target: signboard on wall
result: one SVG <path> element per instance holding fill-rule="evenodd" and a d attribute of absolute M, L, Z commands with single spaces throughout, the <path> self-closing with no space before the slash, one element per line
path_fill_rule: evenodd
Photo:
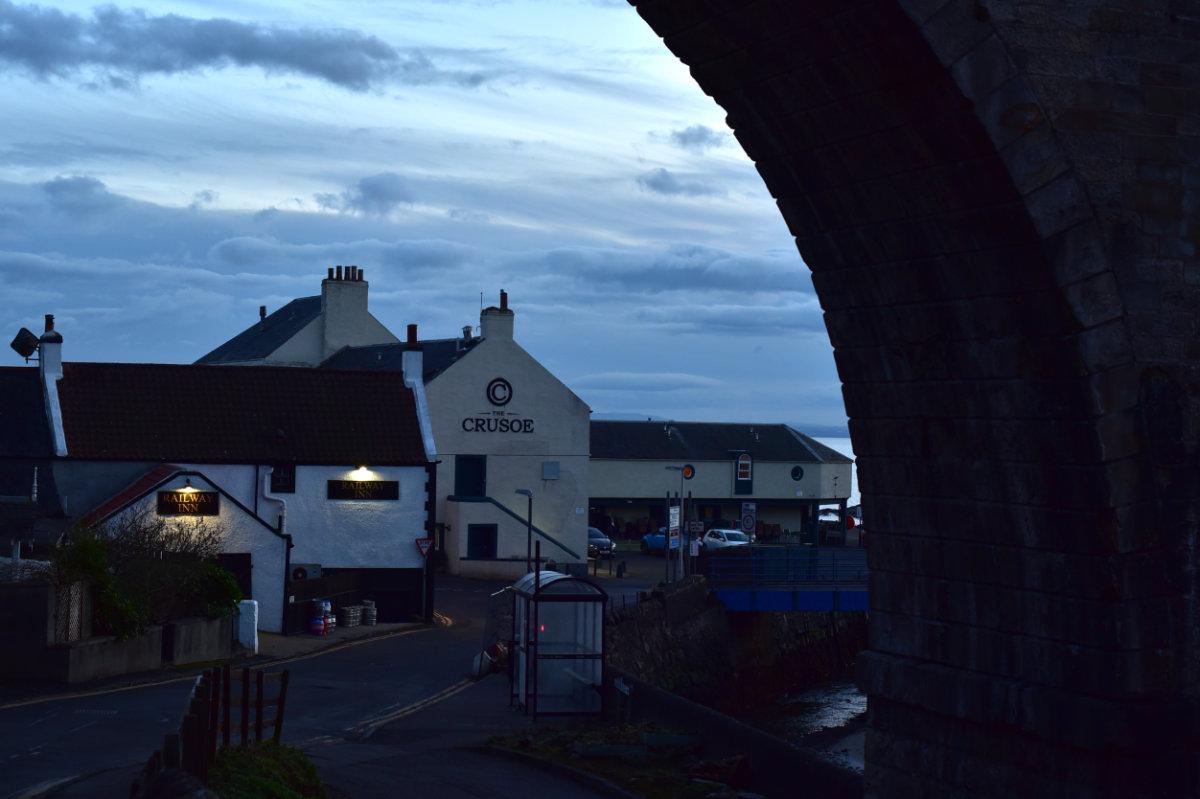
<path fill-rule="evenodd" d="M 344 480 L 328 480 L 327 485 L 327 498 L 331 500 L 373 501 L 399 500 L 399 481 L 366 481 Z"/>
<path fill-rule="evenodd" d="M 745 534 L 750 534 L 756 532 L 757 520 L 757 508 L 755 502 L 744 502 L 740 504 L 742 508 L 741 515 L 741 529 Z"/>
<path fill-rule="evenodd" d="M 219 493 L 214 491 L 179 490 L 177 491 L 161 491 L 157 493 L 157 513 L 161 516 L 179 516 L 183 515 L 212 516 L 219 515 Z"/>

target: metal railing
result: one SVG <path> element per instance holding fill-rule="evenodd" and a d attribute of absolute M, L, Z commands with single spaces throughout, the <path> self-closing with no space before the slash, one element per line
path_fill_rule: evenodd
<path fill-rule="evenodd" d="M 868 578 L 866 550 L 854 548 L 797 546 L 747 546 L 712 552 L 706 559 L 705 573 L 711 587 L 788 586 L 817 585 L 865 585 Z"/>

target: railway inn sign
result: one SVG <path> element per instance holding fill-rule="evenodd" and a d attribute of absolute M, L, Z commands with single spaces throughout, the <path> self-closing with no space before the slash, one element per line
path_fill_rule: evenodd
<path fill-rule="evenodd" d="M 219 493 L 214 491 L 180 490 L 178 491 L 160 491 L 157 495 L 157 513 L 161 516 L 196 515 L 201 516 L 214 516 L 219 515 Z"/>

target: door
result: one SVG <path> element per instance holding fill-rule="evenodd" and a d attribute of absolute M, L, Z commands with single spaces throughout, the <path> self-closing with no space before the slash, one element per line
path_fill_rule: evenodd
<path fill-rule="evenodd" d="M 233 574 L 243 598 L 244 599 L 252 599 L 252 560 L 251 553 L 219 553 L 216 558 L 217 564 Z"/>
<path fill-rule="evenodd" d="M 498 527 L 494 524 L 470 524 L 467 531 L 467 558 L 472 559 L 495 559 L 497 555 L 497 541 Z"/>
<path fill-rule="evenodd" d="M 464 497 L 487 497 L 486 486 L 486 456 L 480 455 L 457 455 L 455 459 L 455 496 Z"/>

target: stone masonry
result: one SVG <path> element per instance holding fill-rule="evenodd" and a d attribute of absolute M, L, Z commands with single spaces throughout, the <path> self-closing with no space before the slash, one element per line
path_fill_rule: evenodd
<path fill-rule="evenodd" d="M 871 698 L 866 794 L 873 797 L 1180 797 L 1200 795 L 1200 595 L 1197 542 L 1200 499 L 1200 3 L 1196 0 L 630 0 L 728 116 L 728 123 L 762 175 L 812 272 L 843 384 L 871 535 L 871 652 L 861 658 L 860 682 Z"/>

